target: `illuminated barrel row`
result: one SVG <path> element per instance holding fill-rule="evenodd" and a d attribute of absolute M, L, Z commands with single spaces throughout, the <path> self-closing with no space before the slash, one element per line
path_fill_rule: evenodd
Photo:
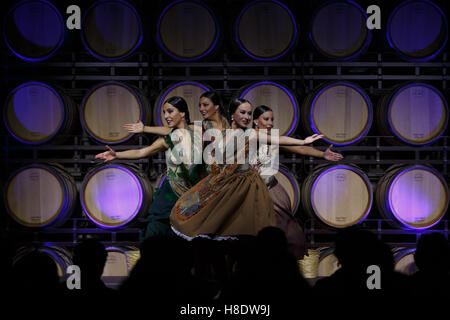
<path fill-rule="evenodd" d="M 319 252 L 316 257 L 316 261 L 311 261 L 312 266 L 309 277 L 329 277 L 342 267 L 341 266 L 338 259 L 334 253 L 334 248 L 330 247 L 324 247 L 314 250 Z M 413 275 L 417 270 L 414 259 L 415 248 L 407 248 L 397 247 L 392 249 L 394 260 L 394 271 L 407 275 Z M 356 260 L 359 252 L 355 252 Z"/>
<path fill-rule="evenodd" d="M 285 189 L 291 200 L 291 211 L 293 215 L 297 213 L 301 201 L 303 211 L 327 227 L 340 229 L 362 223 L 370 213 L 374 198 L 371 184 L 366 174 L 356 165 L 319 165 L 303 182 L 301 186 L 291 171 L 282 165 L 275 177 Z M 396 227 L 407 229 L 427 229 L 438 223 L 446 213 L 449 202 L 449 193 L 447 183 L 439 172 L 428 166 L 410 165 L 392 167 L 378 182 L 375 198 L 379 213 Z M 104 164 L 92 168 L 85 176 L 80 189 L 80 200 L 85 215 L 101 228 L 115 228 L 124 226 L 145 215 L 152 198 L 152 187 L 147 177 L 136 166 L 123 164 Z M 74 207 L 77 192 L 73 180 L 65 170 L 55 165 L 30 165 L 14 172 L 7 182 L 5 190 L 5 203 L 8 212 L 13 219 L 23 226 L 40 228 L 61 225 L 70 215 Z M 156 183 L 160 187 L 166 175 L 162 175 Z"/>
<path fill-rule="evenodd" d="M 105 248 L 107 252 L 107 258 L 102 275 L 102 279 L 107 285 L 111 284 L 113 285 L 127 277 L 140 257 L 140 252 L 136 247 L 126 246 L 109 246 Z M 68 276 L 66 273 L 68 266 L 73 265 L 73 262 L 71 250 L 65 247 L 49 246 L 41 245 L 43 246 L 29 247 L 22 247 L 17 250 L 13 259 L 13 264 L 16 264 L 28 254 L 37 251 L 45 254 L 51 258 L 55 263 L 58 275 L 61 280 Z"/>
<path fill-rule="evenodd" d="M 299 30 L 298 26 L 305 23 L 297 20 L 292 11 L 279 0 L 254 0 L 243 6 L 237 14 L 234 24 L 233 33 L 235 43 L 245 54 L 254 59 L 267 61 L 277 59 L 288 53 L 294 46 L 305 47 L 304 43 L 299 43 L 299 32 L 307 32 L 313 45 L 322 55 L 335 60 L 347 60 L 355 58 L 367 49 L 371 42 L 372 35 L 366 24 L 368 17 L 364 8 L 350 0 L 332 0 L 324 3 L 315 9 L 310 18 L 308 30 Z M 156 40 L 164 52 L 172 58 L 183 61 L 190 61 L 200 59 L 214 50 L 222 36 L 216 14 L 205 2 L 198 0 L 176 0 L 167 5 L 159 15 L 156 24 Z M 95 2 L 83 12 L 81 31 L 82 42 L 90 53 L 101 60 L 112 61 L 126 58 L 138 48 L 143 38 L 143 28 L 140 15 L 131 4 L 123 0 L 104 0 Z M 401 3 L 391 12 L 386 26 L 381 27 L 386 31 L 386 37 L 390 46 L 404 59 L 416 61 L 425 61 L 433 58 L 443 50 L 448 38 L 448 25 L 446 16 L 436 4 L 427 0 L 409 0 Z M 11 8 L 7 14 L 4 35 L 7 44 L 11 51 L 19 57 L 29 61 L 42 61 L 53 55 L 63 43 L 65 36 L 65 24 L 62 16 L 56 7 L 46 0 L 21 1 Z"/>
<path fill-rule="evenodd" d="M 5 102 L 4 111 L 4 121 L 10 133 L 19 141 L 30 144 L 40 144 L 49 142 L 56 137 L 73 132 L 73 126 L 77 124 L 75 117 L 79 113 L 82 127 L 91 138 L 100 143 L 111 144 L 124 143 L 134 136 L 123 129 L 122 124 L 132 123 L 139 119 L 148 125 L 152 117 L 150 103 L 142 91 L 135 87 L 121 82 L 109 81 L 93 86 L 85 96 L 78 111 L 71 98 L 60 89 L 41 82 L 28 82 L 19 86 L 10 92 Z M 264 81 L 250 84 L 237 91 L 235 96 L 249 100 L 253 106 L 266 105 L 272 108 L 274 113 L 274 127 L 278 129 L 281 135 L 292 135 L 301 124 L 307 134 L 324 134 L 323 140 L 334 145 L 346 145 L 359 142 L 370 130 L 373 120 L 373 106 L 367 93 L 357 84 L 342 81 L 323 84 L 306 96 L 301 106 L 294 92 L 282 84 Z M 397 142 L 420 146 L 432 143 L 441 136 L 447 127 L 449 114 L 447 101 L 439 90 L 427 83 L 413 82 L 394 88 L 393 92 L 381 98 L 376 107 L 376 122 L 380 132 L 384 135 L 395 136 Z M 163 119 L 163 102 L 174 96 L 181 96 L 187 101 L 192 121 L 203 119 L 198 110 L 199 95 L 213 88 L 198 82 L 180 82 L 166 88 L 156 99 L 153 109 L 153 122 L 157 125 L 167 125 Z"/>
<path fill-rule="evenodd" d="M 75 183 L 69 173 L 57 164 L 35 164 L 21 168 L 12 174 L 6 184 L 4 195 L 7 212 L 16 222 L 25 227 L 42 228 L 49 226 L 54 227 L 62 225 L 71 215 L 76 204 L 77 190 Z M 152 198 L 152 187 L 147 177 L 138 167 L 128 164 L 108 164 L 94 167 L 86 174 L 80 189 L 80 199 L 84 214 L 95 224 L 103 228 L 114 228 L 121 227 L 145 215 Z"/>

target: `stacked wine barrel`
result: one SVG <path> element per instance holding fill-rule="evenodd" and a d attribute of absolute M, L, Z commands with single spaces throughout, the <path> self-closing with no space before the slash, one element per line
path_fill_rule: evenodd
<path fill-rule="evenodd" d="M 366 82 L 358 82 L 357 77 L 335 81 L 313 81 L 309 88 L 299 88 L 300 81 L 271 81 L 269 72 L 257 80 L 232 82 L 223 74 L 224 89 L 215 87 L 192 72 L 197 63 L 222 59 L 222 52 L 245 62 L 236 68 L 245 69 L 247 61 L 264 67 L 277 62 L 287 63 L 299 52 L 308 48 L 322 60 L 339 64 L 363 58 L 374 43 L 375 33 L 366 27 L 367 16 L 365 8 L 350 0 L 326 0 L 313 9 L 307 22 L 294 6 L 277 0 L 257 0 L 239 3 L 230 22 L 222 19 L 219 5 L 199 0 L 180 0 L 167 2 L 155 12 L 156 18 L 143 21 L 148 13 L 123 0 L 92 1 L 83 11 L 79 34 L 84 53 L 99 65 L 111 67 L 135 59 L 149 42 L 152 51 L 143 53 L 153 62 L 160 61 L 190 66 L 183 81 L 164 80 L 171 74 L 148 75 L 150 87 L 138 86 L 132 81 L 117 81 L 111 72 L 101 80 L 82 83 L 82 97 L 75 96 L 73 88 L 52 80 L 12 82 L 3 105 L 4 128 L 13 144 L 36 150 L 41 146 L 50 145 L 55 149 L 72 144 L 71 136 L 82 137 L 87 146 L 119 146 L 137 143 L 137 136 L 123 129 L 123 124 L 141 121 L 147 125 L 165 126 L 162 104 L 170 97 L 181 96 L 187 101 L 192 120 L 202 120 L 198 105 L 200 95 L 208 90 L 220 89 L 227 97 L 248 99 L 253 107 L 264 105 L 273 109 L 274 127 L 282 135 L 295 137 L 322 134 L 324 142 L 341 148 L 363 146 L 369 143 L 366 137 L 370 134 L 385 137 L 380 141 L 394 147 L 421 148 L 433 145 L 446 134 L 449 112 L 446 93 L 433 82 L 422 81 L 419 75 L 412 81 L 400 82 L 375 94 Z M 363 223 L 370 218 L 383 218 L 394 228 L 417 232 L 435 227 L 446 215 L 450 199 L 446 176 L 431 165 L 404 163 L 387 168 L 375 182 L 363 168 L 346 161 L 342 163 L 313 166 L 302 180 L 295 166 L 280 165 L 276 178 L 289 194 L 292 215 L 310 219 L 322 228 L 334 231 Z M 108 232 L 130 227 L 146 215 L 155 187 L 160 187 L 166 176 L 162 173 L 154 185 L 141 167 L 128 163 L 93 164 L 81 176 L 75 177 L 66 165 L 56 162 L 28 163 L 10 172 L 3 189 L 5 210 L 17 227 L 35 232 L 63 227 L 70 218 L 82 216 L 97 230 Z M 47 62 L 57 61 L 71 45 L 61 8 L 47 0 L 28 0 L 15 3 L 7 10 L 3 31 L 4 41 L 13 58 L 45 75 Z M 448 23 L 444 10 L 429 0 L 402 1 L 386 14 L 387 21 L 381 32 L 385 32 L 385 44 L 399 61 L 424 62 L 439 58 L 448 41 Z M 117 246 L 109 248 L 113 262 L 104 276 L 125 276 L 130 268 L 129 255 L 135 248 Z M 320 250 L 319 276 L 329 275 L 339 267 L 330 247 Z M 51 256 L 57 265 L 61 277 L 71 257 L 63 248 L 42 247 L 41 251 Z M 398 269 L 408 273 L 413 269 L 410 249 L 398 248 L 395 252 Z M 23 248 L 18 252 L 17 259 L 31 249 Z M 300 72 L 300 68 L 292 64 L 293 72 Z"/>

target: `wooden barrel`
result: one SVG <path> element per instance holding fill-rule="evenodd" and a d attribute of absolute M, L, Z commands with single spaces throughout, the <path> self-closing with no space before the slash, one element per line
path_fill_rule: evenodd
<path fill-rule="evenodd" d="M 17 263 L 21 259 L 26 256 L 26 255 L 36 251 L 44 253 L 50 257 L 55 263 L 57 268 L 57 272 L 60 279 L 64 278 L 66 274 L 67 267 L 73 264 L 72 261 L 72 256 L 68 250 L 63 247 L 41 245 L 39 246 L 27 246 L 21 247 L 17 250 L 13 259 L 13 264 Z"/>
<path fill-rule="evenodd" d="M 140 253 L 139 249 L 135 247 L 119 246 L 111 246 L 106 248 L 107 254 L 107 259 L 103 273 L 101 277 L 106 277 L 111 276 L 120 277 L 120 276 L 124 277 L 128 276 L 130 272 L 140 257 Z"/>
<path fill-rule="evenodd" d="M 181 82 L 170 86 L 163 90 L 161 94 L 157 98 L 155 102 L 154 109 L 154 124 L 160 126 L 167 125 L 166 121 L 164 120 L 163 103 L 168 99 L 174 96 L 179 96 L 185 99 L 187 103 L 189 111 L 191 121 L 202 121 L 203 119 L 198 107 L 199 103 L 200 95 L 207 91 L 213 90 L 208 86 L 201 83 L 188 81 L 186 82 Z"/>
<path fill-rule="evenodd" d="M 280 165 L 278 171 L 275 175 L 277 180 L 282 186 L 285 190 L 289 196 L 291 203 L 291 212 L 293 216 L 296 213 L 300 205 L 300 186 L 297 180 L 293 174 L 286 166 Z"/>
<path fill-rule="evenodd" d="M 239 97 L 249 100 L 254 108 L 260 105 L 265 105 L 269 107 L 273 110 L 274 118 L 274 128 L 279 129 L 279 135 L 289 135 L 294 134 L 298 124 L 299 112 L 299 105 L 296 96 L 292 91 L 280 84 L 272 82 L 258 82 L 243 88 L 239 92 Z"/>
<path fill-rule="evenodd" d="M 27 61 L 42 61 L 54 55 L 64 41 L 65 33 L 65 24 L 62 16 L 56 7 L 46 0 L 32 0 L 30 1 L 20 1 L 9 10 L 6 16 L 3 31 L 5 42 L 10 50 L 18 57 Z"/>
<path fill-rule="evenodd" d="M 108 144 L 115 144 L 122 143 L 132 138 L 134 134 L 125 130 L 122 126 L 127 123 L 135 123 L 138 118 L 146 124 L 150 121 L 151 116 L 149 104 L 148 100 L 139 89 L 124 83 L 113 81 L 108 81 L 97 85 L 88 92 L 82 101 L 80 113 L 80 117 L 83 128 L 89 136 L 98 142 Z"/>
<path fill-rule="evenodd" d="M 294 45 L 297 39 L 297 24 L 293 15 L 289 8 L 280 2 L 275 0 L 256 0 L 245 6 L 241 11 L 237 18 L 235 25 L 235 39 L 240 48 L 249 56 L 255 59 L 262 60 L 274 60 L 279 58 L 286 54 Z"/>
<path fill-rule="evenodd" d="M 320 277 L 328 277 L 330 276 L 341 267 L 337 258 L 334 253 L 334 248 L 324 247 L 320 249 L 318 268 L 318 271 L 317 276 Z"/>
<path fill-rule="evenodd" d="M 102 280 L 105 284 L 105 285 L 114 289 L 119 289 L 123 281 L 127 278 L 137 262 L 140 258 L 140 252 L 138 248 L 130 246 L 110 246 L 106 248 L 107 254 L 107 258 L 104 269 L 102 275 Z"/>
<path fill-rule="evenodd" d="M 425 0 L 409 0 L 401 3 L 393 10 L 388 19 L 386 30 L 386 37 L 390 46 L 404 59 L 412 61 L 427 61 L 437 56 L 444 48 L 448 39 L 448 23 L 445 14 L 436 4 L 431 1 Z"/>
<path fill-rule="evenodd" d="M 406 275 L 410 275 L 414 274 L 417 270 L 414 257 L 415 249 L 416 248 L 395 248 L 393 249 L 394 259 L 394 269 L 395 271 Z"/>
<path fill-rule="evenodd" d="M 387 170 L 384 176 L 379 180 L 376 192 L 376 200 L 380 213 L 386 218 L 395 226 L 405 229 L 427 229 L 438 223 L 446 213 L 449 203 L 449 192 L 447 184 L 442 175 L 436 170 L 427 166 L 415 165 L 394 166 Z"/>
<path fill-rule="evenodd" d="M 357 142 L 367 134 L 372 124 L 372 104 L 368 96 L 361 87 L 355 84 L 347 82 L 333 82 L 321 86 L 316 90 L 310 93 L 305 100 L 302 109 L 302 119 L 305 130 L 310 134 L 324 134 L 323 140 L 334 145 L 345 145 Z"/>
<path fill-rule="evenodd" d="M 42 228 L 48 226 L 58 226 L 64 223 L 71 214 L 76 203 L 77 195 L 77 191 L 74 179 L 70 175 L 64 168 L 56 164 L 33 164 L 21 168 L 11 174 L 6 184 L 4 196 L 6 209 L 10 216 L 17 222 L 22 225 L 27 227 Z"/>
<path fill-rule="evenodd" d="M 395 88 L 392 93 L 383 97 L 379 102 L 377 106 L 377 123 L 381 133 L 390 136 L 394 135 L 398 142 L 413 145 L 424 145 L 432 143 L 440 137 L 446 131 L 449 116 L 449 112 L 446 99 L 440 91 L 431 85 L 424 83 L 418 83 L 414 82 Z M 392 143 L 396 143 L 393 139 L 389 139 Z"/>
<path fill-rule="evenodd" d="M 125 1 L 121 0 L 102 0 L 94 3 L 86 10 L 82 20 L 82 26 L 81 33 L 82 41 L 86 49 L 94 56 L 99 59 L 107 61 L 111 61 L 123 59 L 133 53 L 140 44 L 143 37 L 143 31 L 141 19 L 138 13 L 132 5 Z"/>
<path fill-rule="evenodd" d="M 159 18 L 157 25 L 157 41 L 161 48 L 170 56 L 175 59 L 183 61 L 190 61 L 199 59 L 207 55 L 213 50 L 217 43 L 219 38 L 219 27 L 217 19 L 213 12 L 207 5 L 200 1 L 196 0 L 178 0 L 171 3 L 164 9 Z"/>
<path fill-rule="evenodd" d="M 41 144 L 49 142 L 53 140 L 62 140 L 66 134 L 70 132 L 76 123 L 77 115 L 77 109 L 75 104 L 71 98 L 53 87 L 44 83 L 31 81 L 20 85 L 11 91 L 6 100 L 3 110 L 4 121 L 7 129 L 12 136 L 19 141 L 28 144 Z"/>
<path fill-rule="evenodd" d="M 372 205 L 372 188 L 366 174 L 360 169 L 353 165 L 322 165 L 314 169 L 310 175 L 304 181 L 301 189 L 302 203 L 304 210 L 312 216 L 330 227 L 339 228 L 343 228 L 355 225 L 363 221 L 368 215 Z"/>
<path fill-rule="evenodd" d="M 103 164 L 91 169 L 84 177 L 80 191 L 80 198 L 83 209 L 88 218 L 97 225 L 103 228 L 115 228 L 123 226 L 129 223 L 137 218 L 145 215 L 152 198 L 152 187 L 147 177 L 137 166 L 129 164 Z"/>
<path fill-rule="evenodd" d="M 352 1 L 342 0 L 328 1 L 321 5 L 315 12 L 312 17 L 309 36 L 313 44 L 320 53 L 335 60 L 348 60 L 356 57 L 362 53 L 368 46 L 371 40 L 371 33 L 366 24 L 367 16 L 364 9 L 356 3 Z"/>

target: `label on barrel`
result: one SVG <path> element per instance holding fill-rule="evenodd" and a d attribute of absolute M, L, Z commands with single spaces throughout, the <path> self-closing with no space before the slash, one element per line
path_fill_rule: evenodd
<path fill-rule="evenodd" d="M 112 86 L 108 86 L 106 92 L 107 90 L 107 95 L 110 96 L 115 96 L 116 94 L 116 88 Z"/>
<path fill-rule="evenodd" d="M 346 138 L 347 134 L 345 133 L 336 133 L 335 136 L 335 138 Z"/>
<path fill-rule="evenodd" d="M 345 96 L 346 92 L 346 88 L 342 86 L 338 86 L 335 91 L 335 94 L 337 97 L 341 97 Z"/>
<path fill-rule="evenodd" d="M 346 222 L 347 218 L 348 217 L 342 216 L 338 216 L 334 219 L 338 222 Z"/>
<path fill-rule="evenodd" d="M 32 181 L 39 181 L 40 177 L 40 173 L 37 171 L 32 171 L 29 175 L 29 179 Z"/>
<path fill-rule="evenodd" d="M 31 86 L 33 87 L 30 87 L 28 92 L 29 96 L 35 97 L 39 96 L 40 92 L 40 88 L 39 88 L 35 86 Z"/>
<path fill-rule="evenodd" d="M 185 88 L 184 90 L 183 88 L 183 96 L 185 96 L 185 98 L 189 98 L 187 97 L 191 98 L 193 94 L 193 90 L 189 88 Z"/>
<path fill-rule="evenodd" d="M 109 132 L 109 137 L 111 137 L 115 138 L 119 136 L 121 134 L 118 132 Z"/>
<path fill-rule="evenodd" d="M 270 97 L 272 92 L 271 93 L 271 89 L 269 88 L 263 88 L 262 93 L 263 97 L 264 96 Z"/>
<path fill-rule="evenodd" d="M 415 96 L 423 96 L 423 88 L 419 87 L 414 87 L 412 90 L 412 95 Z"/>
<path fill-rule="evenodd" d="M 114 221 L 118 221 L 122 220 L 122 217 L 120 216 L 109 216 L 110 219 Z"/>
<path fill-rule="evenodd" d="M 339 174 L 336 174 L 336 181 L 341 182 L 345 181 L 346 179 L 346 174 L 341 173 L 337 173 Z"/>
<path fill-rule="evenodd" d="M 114 172 L 110 170 L 106 173 L 106 176 L 107 180 L 113 181 L 114 179 L 115 181 L 115 177 L 116 177 Z"/>
<path fill-rule="evenodd" d="M 413 133 L 413 137 L 417 139 L 420 139 L 424 137 L 424 134 L 422 133 Z"/>
<path fill-rule="evenodd" d="M 414 181 L 417 182 L 422 182 L 423 180 L 423 174 L 421 173 L 415 173 L 414 176 Z"/>

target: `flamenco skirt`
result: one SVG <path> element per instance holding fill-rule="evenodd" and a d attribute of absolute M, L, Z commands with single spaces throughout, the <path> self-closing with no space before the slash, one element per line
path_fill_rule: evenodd
<path fill-rule="evenodd" d="M 307 251 L 306 239 L 302 228 L 299 222 L 291 213 L 291 202 L 287 193 L 280 183 L 277 182 L 276 185 L 269 189 L 269 191 L 274 203 L 274 209 L 276 220 L 276 226 L 284 231 L 287 239 L 288 247 L 289 252 L 296 257 L 297 260 L 301 260 Z"/>
<path fill-rule="evenodd" d="M 228 238 L 240 235 L 256 235 L 263 228 L 269 226 L 276 226 L 273 202 L 267 187 L 256 170 L 249 169 L 247 170 L 238 170 L 228 175 L 210 174 L 181 196 L 176 203 L 171 212 L 170 219 L 174 232 L 180 236 L 189 239 L 198 236 L 207 236 L 214 239 Z"/>

